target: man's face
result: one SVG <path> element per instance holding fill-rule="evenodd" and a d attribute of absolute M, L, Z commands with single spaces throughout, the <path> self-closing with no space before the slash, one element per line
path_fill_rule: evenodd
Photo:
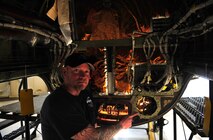
<path fill-rule="evenodd" d="M 90 74 L 90 70 L 88 64 L 84 63 L 76 67 L 74 67 L 66 66 L 66 70 L 64 74 L 64 80 L 65 84 L 71 88 L 79 90 L 84 90 L 87 86 L 89 82 L 90 78 L 91 80 Z"/>

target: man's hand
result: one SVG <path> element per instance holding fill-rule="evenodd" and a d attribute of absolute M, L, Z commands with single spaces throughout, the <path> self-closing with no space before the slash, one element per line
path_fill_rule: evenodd
<path fill-rule="evenodd" d="M 138 116 L 138 113 L 134 113 L 133 115 L 128 116 L 120 121 L 119 123 L 122 129 L 126 129 L 131 127 L 132 125 L 133 118 L 136 116 Z"/>

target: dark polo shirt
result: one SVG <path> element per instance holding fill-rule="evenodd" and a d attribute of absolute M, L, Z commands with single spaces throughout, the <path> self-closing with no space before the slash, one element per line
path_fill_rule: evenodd
<path fill-rule="evenodd" d="M 90 97 L 85 93 L 79 95 L 81 96 L 73 96 L 65 90 L 61 87 L 57 89 L 54 92 L 49 95 L 48 95 L 43 104 L 41 111 L 41 122 L 42 134 L 43 140 L 70 140 L 72 136 L 87 127 L 88 124 L 92 124 L 94 120 L 95 119 L 90 116 L 94 117 L 93 115 L 89 114 L 94 108 L 93 107 L 95 106 L 91 106 Z"/>

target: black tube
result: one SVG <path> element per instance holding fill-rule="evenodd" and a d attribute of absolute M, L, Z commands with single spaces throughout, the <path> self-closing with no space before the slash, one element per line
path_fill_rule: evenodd
<path fill-rule="evenodd" d="M 177 127 L 176 122 L 176 113 L 174 109 L 173 111 L 173 126 L 174 136 L 174 140 L 178 139 L 177 138 L 176 132 L 177 134 L 176 125 Z"/>

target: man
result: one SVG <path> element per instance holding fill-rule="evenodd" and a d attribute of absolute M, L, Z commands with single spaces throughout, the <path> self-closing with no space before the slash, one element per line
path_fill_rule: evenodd
<path fill-rule="evenodd" d="M 85 103 L 85 98 L 81 98 L 83 97 L 81 92 L 86 88 L 91 78 L 90 76 L 91 72 L 94 68 L 92 64 L 88 62 L 88 60 L 85 56 L 78 54 L 71 54 L 65 61 L 65 66 L 62 68 L 61 73 L 63 80 L 63 85 L 48 96 L 45 100 L 41 110 L 41 122 L 42 134 L 43 140 L 67 140 L 71 139 L 80 140 L 110 140 L 119 130 L 128 128 L 132 126 L 132 118 L 138 114 L 135 114 L 124 119 L 119 122 L 118 124 L 104 127 L 95 128 L 91 120 L 86 113 Z M 92 104 L 91 100 L 87 98 L 87 101 L 91 106 Z"/>

